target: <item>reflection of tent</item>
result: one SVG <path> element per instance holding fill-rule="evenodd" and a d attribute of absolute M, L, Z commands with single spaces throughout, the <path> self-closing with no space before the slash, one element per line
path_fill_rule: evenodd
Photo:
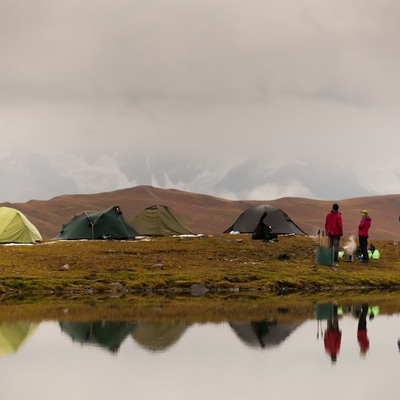
<path fill-rule="evenodd" d="M 140 323 L 134 330 L 131 335 L 138 344 L 147 349 L 153 351 L 160 351 L 165 350 L 170 347 L 179 340 L 188 327 L 184 324 L 158 323 Z"/>
<path fill-rule="evenodd" d="M 85 344 L 92 344 L 109 350 L 113 352 L 117 352 L 120 346 L 127 336 L 131 333 L 135 326 L 135 324 L 118 322 L 108 322 L 103 321 L 99 322 L 59 322 L 62 331 L 68 334 L 73 340 Z"/>
<path fill-rule="evenodd" d="M 131 222 L 132 226 L 142 235 L 168 236 L 175 235 L 193 234 L 193 232 L 188 228 L 177 214 L 169 207 L 161 205 L 153 205 L 141 211 Z"/>
<path fill-rule="evenodd" d="M 267 321 L 260 321 L 247 323 L 235 322 L 230 323 L 231 327 L 237 335 L 243 342 L 252 347 L 261 347 L 261 348 L 277 346 L 287 338 L 301 323 L 295 322 L 280 322 L 265 320 Z"/>
<path fill-rule="evenodd" d="M 65 239 L 75 240 L 82 239 L 127 239 L 132 238 L 138 235 L 137 231 L 130 225 L 123 215 L 119 206 L 113 206 L 102 212 L 85 212 L 79 215 L 75 215 L 71 221 L 64 225 L 58 235 L 52 240 Z"/>
<path fill-rule="evenodd" d="M 278 208 L 267 205 L 257 205 L 249 208 L 242 213 L 233 225 L 223 233 L 228 233 L 232 231 L 243 233 L 253 233 L 264 212 L 267 214 L 263 220 L 267 226 L 271 226 L 272 230 L 270 233 L 280 235 L 290 234 L 301 235 L 307 234 L 302 230 L 290 219 L 288 215 Z"/>
<path fill-rule="evenodd" d="M 15 209 L 7 207 L 0 207 L 0 243 L 33 243 L 42 241 L 42 237 L 37 229 L 27 218 L 23 213 Z"/>
<path fill-rule="evenodd" d="M 15 353 L 25 341 L 29 338 L 38 325 L 30 322 L 19 322 L 17 323 L 4 323 L 0 324 L 0 355 L 5 355 Z"/>

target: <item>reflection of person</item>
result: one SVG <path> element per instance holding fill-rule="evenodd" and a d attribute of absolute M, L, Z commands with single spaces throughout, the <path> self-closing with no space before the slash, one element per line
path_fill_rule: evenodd
<path fill-rule="evenodd" d="M 336 262 L 338 261 L 339 243 L 341 236 L 343 236 L 343 231 L 342 218 L 341 213 L 337 210 L 339 210 L 339 205 L 335 203 L 332 207 L 332 210 L 327 214 L 325 224 L 325 231 L 329 241 L 327 246 L 334 249 L 334 261 Z"/>
<path fill-rule="evenodd" d="M 368 351 L 369 347 L 369 340 L 367 334 L 367 317 L 369 308 L 367 303 L 362 305 L 356 311 L 356 313 L 360 315 L 358 317 L 359 319 L 357 333 L 357 338 L 360 348 L 360 354 L 364 354 Z"/>
<path fill-rule="evenodd" d="M 369 231 L 371 224 L 371 219 L 368 214 L 368 210 L 362 210 L 361 213 L 362 213 L 362 217 L 358 227 L 359 243 L 360 249 L 363 257 L 362 261 L 367 264 L 369 261 L 368 248 L 367 250 L 368 244 L 368 239 Z"/>
<path fill-rule="evenodd" d="M 339 328 L 338 316 L 337 305 L 332 303 L 332 310 L 331 317 L 327 321 L 327 328 L 324 333 L 324 344 L 326 352 L 330 355 L 332 363 L 336 363 L 337 359 L 337 355 L 339 354 L 341 342 L 341 338 L 342 334 Z"/>

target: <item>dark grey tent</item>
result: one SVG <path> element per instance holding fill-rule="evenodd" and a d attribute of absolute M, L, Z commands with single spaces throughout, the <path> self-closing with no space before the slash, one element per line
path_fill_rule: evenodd
<path fill-rule="evenodd" d="M 169 207 L 162 205 L 153 205 L 143 210 L 132 220 L 131 224 L 137 232 L 138 232 L 142 235 L 151 236 L 170 236 L 177 235 L 194 234 L 184 223 L 180 217 Z"/>
<path fill-rule="evenodd" d="M 124 217 L 119 206 L 113 206 L 102 212 L 84 212 L 79 215 L 75 215 L 71 221 L 64 225 L 58 235 L 52 240 L 68 240 L 91 239 L 128 239 L 133 238 L 139 235 L 138 233 L 129 223 Z"/>
<path fill-rule="evenodd" d="M 277 235 L 285 235 L 289 234 L 300 235 L 306 235 L 306 233 L 293 222 L 285 212 L 278 208 L 267 205 L 260 205 L 256 206 L 252 206 L 243 212 L 232 226 L 223 233 L 235 232 L 246 233 L 253 233 L 257 225 L 264 214 L 263 222 L 268 226 L 271 226 L 272 230 L 271 233 Z"/>

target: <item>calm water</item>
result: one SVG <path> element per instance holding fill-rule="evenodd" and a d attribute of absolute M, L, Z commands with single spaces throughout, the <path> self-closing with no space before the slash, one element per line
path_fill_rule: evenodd
<path fill-rule="evenodd" d="M 86 323 L 47 321 L 36 324 L 25 322 L 0 325 L 0 360 L 1 398 L 6 400 L 21 399 L 41 400 L 54 399 L 114 399 L 123 398 L 146 399 L 260 399 L 364 399 L 398 399 L 400 394 L 398 379 L 400 368 L 400 355 L 397 342 L 400 335 L 400 315 L 381 315 L 375 307 L 376 316 L 371 320 L 368 314 L 366 321 L 366 332 L 358 336 L 359 318 L 352 312 L 345 312 L 337 318 L 341 335 L 339 352 L 335 363 L 326 351 L 323 337 L 328 321 L 313 319 L 293 322 L 263 321 L 248 323 L 229 321 L 222 323 L 195 323 L 188 325 L 179 322 L 161 323 L 114 323 L 108 322 Z M 369 347 L 364 351 L 360 350 L 359 338 L 363 347 Z"/>

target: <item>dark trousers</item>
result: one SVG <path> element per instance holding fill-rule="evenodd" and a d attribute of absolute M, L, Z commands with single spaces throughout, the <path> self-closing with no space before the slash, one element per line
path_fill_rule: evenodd
<path fill-rule="evenodd" d="M 365 236 L 359 235 L 359 244 L 360 248 L 363 258 L 363 262 L 367 262 L 369 261 L 368 252 L 368 236 Z"/>

